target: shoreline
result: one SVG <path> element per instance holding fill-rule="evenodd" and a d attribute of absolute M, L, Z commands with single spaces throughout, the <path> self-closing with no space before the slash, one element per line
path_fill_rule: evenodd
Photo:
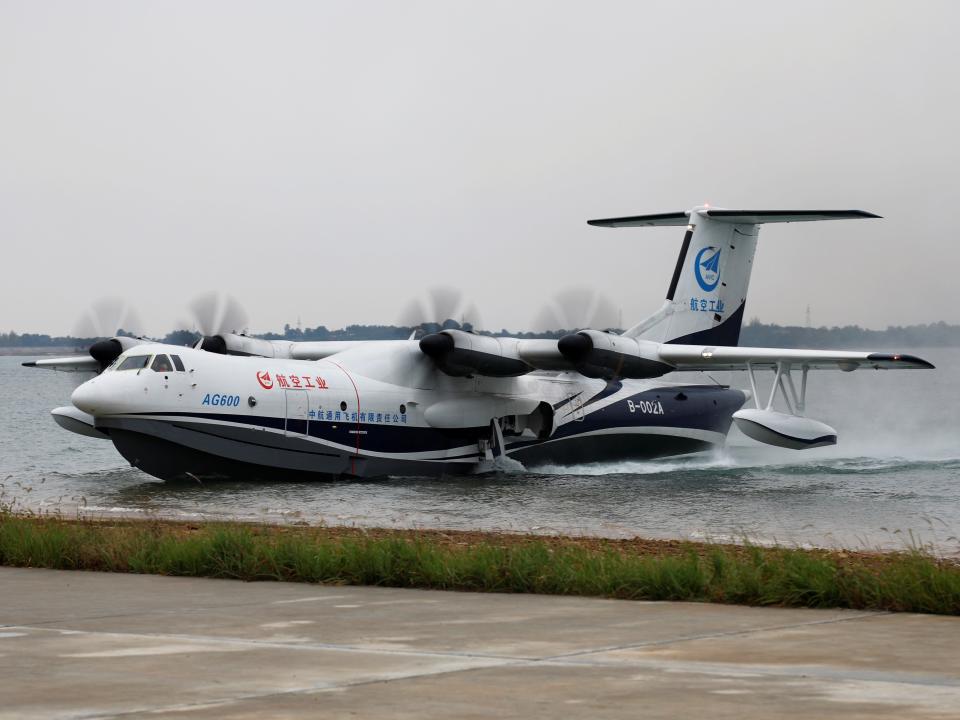
<path fill-rule="evenodd" d="M 797 548 L 638 538 L 622 539 L 476 531 L 371 528 L 120 519 L 98 520 L 0 513 L 0 565 L 200 577 L 491 592 L 526 593 L 645 600 L 665 600 L 793 607 L 831 607 L 960 615 L 960 560 L 935 557 L 919 548 L 897 552 L 880 552 Z"/>
<path fill-rule="evenodd" d="M 45 356 L 49 355 L 54 356 L 83 355 L 87 354 L 86 348 L 79 348 L 72 346 L 45 346 L 43 347 L 8 347 L 0 348 L 0 356 L 12 356 L 16 357 L 39 356 Z"/>
<path fill-rule="evenodd" d="M 855 543 L 846 544 L 832 534 L 825 535 L 822 542 L 759 535 L 746 532 L 711 534 L 696 532 L 689 534 L 644 534 L 624 528 L 604 533 L 587 528 L 559 529 L 551 526 L 511 527 L 460 527 L 436 525 L 385 525 L 359 518 L 327 517 L 319 516 L 306 519 L 298 512 L 238 516 L 229 514 L 192 512 L 161 514 L 142 508 L 108 508 L 73 502 L 50 505 L 24 503 L 21 498 L 6 497 L 0 491 L 0 513 L 29 518 L 54 518 L 69 522 L 85 522 L 122 525 L 159 523 L 163 525 L 191 527 L 208 526 L 239 526 L 283 530 L 310 530 L 326 533 L 329 537 L 367 535 L 381 537 L 393 534 L 398 537 L 421 536 L 457 536 L 472 539 L 476 542 L 508 538 L 529 538 L 608 548 L 620 545 L 655 546 L 751 547 L 786 549 L 817 553 L 875 556 L 919 552 L 939 560 L 960 564 L 960 544 L 944 545 L 942 540 L 929 539 L 920 531 L 905 531 L 895 542 L 892 532 L 887 540 L 869 544 L 860 536 Z"/>

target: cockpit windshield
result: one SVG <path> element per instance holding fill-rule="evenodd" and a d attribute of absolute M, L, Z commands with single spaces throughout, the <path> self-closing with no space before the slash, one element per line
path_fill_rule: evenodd
<path fill-rule="evenodd" d="M 167 355 L 163 354 L 157 354 L 155 357 L 151 365 L 151 369 L 156 372 L 165 373 L 173 372 L 173 368 Z"/>
<path fill-rule="evenodd" d="M 117 371 L 132 370 L 138 370 L 146 367 L 150 359 L 151 355 L 132 355 L 125 358 L 116 368 Z"/>

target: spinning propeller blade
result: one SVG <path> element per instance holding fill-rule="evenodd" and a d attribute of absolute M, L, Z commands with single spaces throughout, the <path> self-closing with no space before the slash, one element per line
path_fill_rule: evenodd
<path fill-rule="evenodd" d="M 240 333 L 245 331 L 249 320 L 248 314 L 236 299 L 228 295 L 213 291 L 195 298 L 189 305 L 196 327 L 203 336 L 208 337 L 215 336 L 225 333 Z"/>
<path fill-rule="evenodd" d="M 477 329 L 481 322 L 476 306 L 472 303 L 466 301 L 461 291 L 449 286 L 436 286 L 427 290 L 425 297 L 411 301 L 404 310 L 399 319 L 400 325 L 425 332 L 435 332 L 443 327 L 448 320 L 452 320 L 465 329 Z"/>
<path fill-rule="evenodd" d="M 558 293 L 550 302 L 535 318 L 533 328 L 539 332 L 565 330 L 569 331 L 590 328 L 602 330 L 616 327 L 618 323 L 617 311 L 612 302 L 596 290 L 585 288 L 571 288 Z"/>
<path fill-rule="evenodd" d="M 83 338 L 107 338 L 115 336 L 121 331 L 127 334 L 138 336 L 142 335 L 143 331 L 142 323 L 137 314 L 125 301 L 119 298 L 103 298 L 93 304 L 89 310 L 84 313 L 74 326 L 73 336 Z"/>
<path fill-rule="evenodd" d="M 75 325 L 73 333 L 75 337 L 95 340 L 88 349 L 89 354 L 97 363 L 101 372 L 115 360 L 124 351 L 124 345 L 116 338 L 120 333 L 137 337 L 143 336 L 143 325 L 137 313 L 122 298 L 104 298 L 94 303 L 81 317 Z"/>

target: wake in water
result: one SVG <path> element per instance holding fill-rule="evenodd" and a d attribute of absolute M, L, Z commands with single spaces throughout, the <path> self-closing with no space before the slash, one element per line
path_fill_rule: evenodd
<path fill-rule="evenodd" d="M 880 455 L 843 455 L 834 450 L 808 455 L 762 447 L 729 446 L 708 452 L 655 460 L 607 462 L 573 465 L 544 464 L 527 466 L 524 471 L 540 475 L 583 475 L 587 476 L 622 475 L 646 476 L 667 473 L 727 470 L 765 470 L 783 474 L 794 474 L 813 476 L 824 473 L 852 474 L 871 473 L 895 473 L 934 468 L 943 471 L 960 471 L 960 456 L 930 456 L 923 454 L 912 456 L 896 453 Z"/>
<path fill-rule="evenodd" d="M 700 470 L 729 469 L 742 466 L 725 450 L 717 450 L 708 452 L 655 460 L 605 462 L 570 465 L 548 464 L 527 466 L 524 471 L 538 475 L 575 476 L 631 475 L 644 476 L 681 471 L 686 472 Z"/>

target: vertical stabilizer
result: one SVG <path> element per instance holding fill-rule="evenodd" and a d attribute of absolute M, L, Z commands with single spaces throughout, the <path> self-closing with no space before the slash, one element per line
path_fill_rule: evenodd
<path fill-rule="evenodd" d="M 856 210 L 765 211 L 733 210 L 698 207 L 687 213 L 669 213 L 588 221 L 593 225 L 608 227 L 627 227 L 673 225 L 686 225 L 686 231 L 664 304 L 657 312 L 625 331 L 626 336 L 662 343 L 733 346 L 738 344 L 760 225 L 766 223 L 878 217 L 872 214 Z"/>
<path fill-rule="evenodd" d="M 657 342 L 688 344 L 734 346 L 738 344 L 759 229 L 757 225 L 745 223 L 732 223 L 715 220 L 695 210 L 690 213 L 685 236 L 664 304 L 657 313 L 627 330 L 626 335 Z"/>

